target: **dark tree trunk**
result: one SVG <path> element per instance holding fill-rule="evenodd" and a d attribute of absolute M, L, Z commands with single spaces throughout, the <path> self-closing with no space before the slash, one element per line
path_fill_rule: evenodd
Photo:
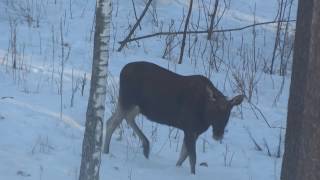
<path fill-rule="evenodd" d="M 285 150 L 282 167 L 281 178 L 283 180 L 320 180 L 320 92 L 320 9 L 320 0 L 300 0 L 299 2 L 297 19 L 295 43 L 293 61 L 293 69 L 291 81 L 289 104 L 288 105 L 288 113 L 287 128 L 285 146 Z"/>
<path fill-rule="evenodd" d="M 102 136 L 103 122 L 105 107 L 106 92 L 107 78 L 107 70 L 109 55 L 110 26 L 111 18 L 111 0 L 97 0 L 96 12 L 95 33 L 94 37 L 93 60 L 91 80 L 90 93 L 87 110 L 86 117 L 86 124 L 82 148 L 82 159 L 81 163 L 79 180 L 99 180 L 99 172 L 101 160 Z"/>

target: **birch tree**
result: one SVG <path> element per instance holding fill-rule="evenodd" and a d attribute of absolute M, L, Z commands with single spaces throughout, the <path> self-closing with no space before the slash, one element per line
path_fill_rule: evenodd
<path fill-rule="evenodd" d="M 101 159 L 102 137 L 103 122 L 105 109 L 106 92 L 107 78 L 107 71 L 109 55 L 110 28 L 112 7 L 111 6 L 111 0 L 97 0 L 96 5 L 95 31 L 94 38 L 93 58 L 90 92 L 86 115 L 86 119 L 85 130 L 82 148 L 82 158 L 81 163 L 79 180 L 99 180 L 99 174 Z"/>
<path fill-rule="evenodd" d="M 288 108 L 287 128 L 285 146 L 285 150 L 282 167 L 281 180 L 320 180 L 320 143 L 319 139 L 320 135 L 320 85 L 319 81 L 320 77 L 320 0 L 299 0 L 294 51 L 293 62 L 292 76 L 291 80 L 290 93 Z"/>

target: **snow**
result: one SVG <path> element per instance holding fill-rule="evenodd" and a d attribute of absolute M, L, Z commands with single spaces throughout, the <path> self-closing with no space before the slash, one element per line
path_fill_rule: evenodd
<path fill-rule="evenodd" d="M 79 172 L 87 102 L 88 101 L 92 59 L 94 16 L 95 2 L 88 0 L 55 0 L 36 0 L 32 1 L 20 0 L 0 1 L 0 143 L 0 179 L 16 180 L 21 179 L 77 179 Z M 285 78 L 282 93 L 275 103 L 283 78 L 277 75 L 270 75 L 259 71 L 257 78 L 257 94 L 253 95 L 252 103 L 263 113 L 269 124 L 274 128 L 269 128 L 259 112 L 246 101 L 240 106 L 233 109 L 223 142 L 213 141 L 211 128 L 197 140 L 197 156 L 196 175 L 191 175 L 188 159 L 179 169 L 176 165 L 182 144 L 183 135 L 181 131 L 150 122 L 140 115 L 136 121 L 150 141 L 151 150 L 149 159 L 144 158 L 141 145 L 138 138 L 125 122 L 113 135 L 110 146 L 110 154 L 103 154 L 100 175 L 101 179 L 153 179 L 157 180 L 190 179 L 263 180 L 280 179 L 285 130 L 278 127 L 285 127 L 290 79 L 290 72 Z M 197 65 L 191 64 L 191 58 L 186 56 L 182 65 L 178 65 L 161 58 L 163 54 L 165 38 L 158 37 L 130 43 L 122 52 L 117 52 L 118 44 L 129 33 L 128 22 L 132 26 L 135 21 L 131 0 L 114 0 L 110 44 L 109 75 L 107 91 L 115 93 L 121 68 L 129 62 L 143 60 L 152 62 L 184 75 L 197 74 L 208 74 L 200 61 Z M 277 1 L 250 0 L 231 1 L 230 6 L 220 24 L 221 28 L 241 27 L 255 22 L 273 21 L 277 12 Z M 164 22 L 163 29 L 167 29 L 171 19 L 175 19 L 175 26 L 179 26 L 183 15 L 187 12 L 188 0 L 158 0 L 154 5 L 157 9 L 159 25 Z M 232 77 L 225 66 L 218 72 L 214 71 L 210 78 L 217 88 L 230 98 L 239 94 L 235 90 Z M 257 46 L 266 58 L 270 58 L 274 40 L 274 24 L 257 28 Z M 63 115 L 60 119 L 60 95 L 59 88 L 61 68 L 60 22 L 63 26 L 64 41 L 70 48 L 70 55 L 65 64 L 63 80 Z M 233 44 L 230 48 L 231 55 L 227 60 L 236 68 L 239 64 L 238 48 L 242 35 L 248 44 L 252 43 L 251 28 L 243 31 L 231 33 Z M 9 43 L 14 22 L 16 23 L 18 60 L 18 65 L 22 70 L 11 69 L 12 57 Z M 142 30 L 137 29 L 136 36 L 157 32 L 160 29 L 156 27 L 149 11 L 141 24 Z M 109 118 L 115 105 L 112 95 L 107 94 L 105 118 Z M 72 91 L 72 78 L 79 87 L 75 94 L 74 106 L 70 107 Z M 135 0 L 138 16 L 145 4 L 143 0 Z M 81 81 L 85 73 L 87 78 L 83 97 L 81 93 Z M 15 2 L 24 8 L 29 1 L 29 9 L 15 9 L 9 4 Z M 258 151 L 249 136 L 248 129 L 262 149 Z M 279 143 L 279 136 L 282 136 L 280 157 L 276 157 Z M 195 2 L 193 19 L 197 17 L 198 1 Z M 28 23 L 26 13 L 31 15 L 33 21 Z M 296 12 L 297 2 L 294 2 L 292 14 Z M 203 162 L 208 163 L 208 168 L 199 164 Z M 256 6 L 256 18 L 252 16 Z M 179 52 L 174 51 L 174 56 L 178 57 Z M 268 157 L 268 148 L 272 155 Z M 200 24 L 206 24 L 202 20 Z"/>

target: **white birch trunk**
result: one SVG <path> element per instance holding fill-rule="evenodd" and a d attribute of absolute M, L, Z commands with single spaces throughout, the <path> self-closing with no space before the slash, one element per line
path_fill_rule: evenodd
<path fill-rule="evenodd" d="M 107 79 L 107 71 L 109 55 L 110 28 L 112 7 L 111 6 L 111 0 L 97 0 L 96 13 L 95 32 L 94 39 L 93 60 L 90 93 L 87 110 L 86 117 L 86 124 L 83 143 L 82 148 L 82 159 L 81 163 L 79 180 L 99 180 L 99 172 L 101 160 L 102 136 L 103 123 L 105 108 L 106 91 Z"/>

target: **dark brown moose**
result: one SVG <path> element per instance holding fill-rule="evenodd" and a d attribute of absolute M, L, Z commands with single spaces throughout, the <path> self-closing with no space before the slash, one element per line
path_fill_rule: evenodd
<path fill-rule="evenodd" d="M 180 167 L 185 160 L 189 155 L 191 169 L 191 173 L 195 175 L 196 155 L 196 139 L 211 126 L 213 130 L 213 138 L 220 141 L 223 137 L 224 131 L 229 119 L 231 109 L 242 102 L 244 97 L 243 95 L 239 95 L 229 100 L 217 89 L 213 85 L 206 77 L 199 75 L 185 76 L 179 75 L 152 63 L 146 62 L 133 62 L 126 65 L 122 70 L 120 76 L 120 86 L 118 103 L 115 111 L 107 122 L 104 152 L 109 154 L 109 148 L 111 137 L 116 127 L 126 118 L 126 121 L 142 141 L 144 157 L 148 158 L 149 154 L 149 141 L 137 125 L 134 119 L 140 113 L 147 117 L 151 121 L 181 129 L 184 133 L 184 138 L 181 153 L 176 165 Z"/>

